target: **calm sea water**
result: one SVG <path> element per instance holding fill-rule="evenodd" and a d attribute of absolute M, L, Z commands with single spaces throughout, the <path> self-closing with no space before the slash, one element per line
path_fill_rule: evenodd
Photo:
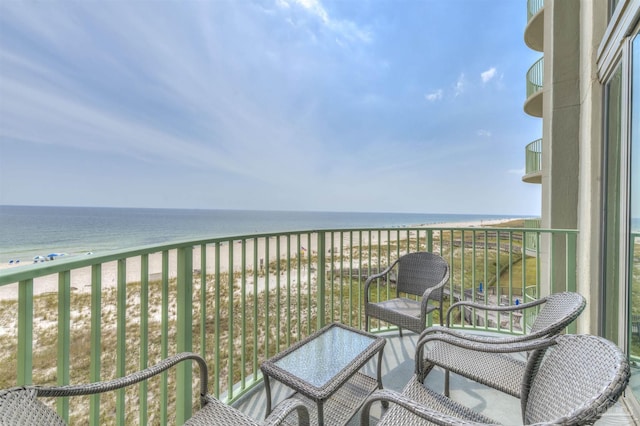
<path fill-rule="evenodd" d="M 83 254 L 89 252 L 100 252 L 144 245 L 184 240 L 285 231 L 377 227 L 397 227 L 435 223 L 489 220 L 507 218 L 513 216 L 478 215 L 314 212 L 223 210 L 135 209 L 109 208 L 7 206 L 6 206 L 0 206 L 0 264 L 19 259 L 23 262 L 32 262 L 33 257 L 39 255 L 46 256 L 51 253 Z"/>

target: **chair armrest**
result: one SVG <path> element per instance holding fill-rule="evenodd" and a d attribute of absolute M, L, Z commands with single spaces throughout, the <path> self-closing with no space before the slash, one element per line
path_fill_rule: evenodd
<path fill-rule="evenodd" d="M 467 340 L 465 337 L 460 337 L 448 334 L 438 333 L 434 334 L 429 334 L 420 338 L 416 345 L 415 366 L 415 373 L 420 375 L 423 369 L 423 363 L 425 359 L 424 352 L 424 345 L 433 341 L 439 341 L 462 348 L 475 351 L 491 353 L 512 353 L 527 352 L 541 349 L 545 349 L 556 343 L 556 336 L 550 337 L 546 337 L 518 342 L 513 342 L 500 344 L 494 343 L 485 343 Z"/>
<path fill-rule="evenodd" d="M 429 334 L 438 333 L 449 334 L 449 335 L 475 342 L 487 344 L 507 344 L 521 342 L 543 337 L 537 333 L 533 334 L 509 335 L 493 336 L 488 336 L 468 333 L 457 329 L 453 329 L 445 326 L 440 326 L 434 325 L 424 330 L 419 336 L 419 340 Z"/>
<path fill-rule="evenodd" d="M 444 276 L 441 281 L 434 286 L 432 286 L 426 289 L 422 296 L 422 303 L 424 308 L 426 308 L 426 304 L 428 301 L 432 292 L 442 289 L 448 281 L 450 277 L 450 275 L 449 268 L 447 268 Z"/>
<path fill-rule="evenodd" d="M 369 289 L 370 285 L 373 281 L 383 277 L 387 275 L 394 267 L 398 263 L 399 259 L 397 259 L 389 266 L 384 270 L 376 274 L 369 276 L 365 282 L 364 289 L 365 304 L 367 304 L 369 300 Z"/>
<path fill-rule="evenodd" d="M 301 400 L 293 398 L 288 398 L 278 404 L 265 420 L 261 423 L 264 425 L 280 425 L 293 411 L 297 411 L 298 421 L 298 425 L 309 425 L 309 415 L 306 407 Z"/>
<path fill-rule="evenodd" d="M 540 298 L 542 299 L 522 304 L 502 306 L 496 305 L 490 305 L 469 301 L 462 301 L 452 304 L 447 311 L 446 316 L 446 324 L 448 328 L 451 324 L 450 320 L 451 312 L 455 309 L 463 306 L 476 309 L 490 311 L 495 311 L 506 312 L 522 310 L 540 305 L 547 301 L 547 297 Z"/>
<path fill-rule="evenodd" d="M 187 360 L 195 360 L 199 363 L 201 402 L 203 402 L 207 393 L 208 383 L 208 373 L 206 361 L 199 354 L 184 352 L 172 356 L 163 360 L 159 363 L 144 370 L 127 375 L 123 377 L 107 381 L 93 383 L 81 385 L 49 386 L 29 386 L 28 389 L 34 389 L 39 397 L 60 397 L 90 395 L 120 389 L 141 382 L 169 369 L 180 362 Z"/>
<path fill-rule="evenodd" d="M 361 416 L 361 426 L 369 426 L 370 416 L 369 412 L 372 404 L 377 401 L 384 402 L 391 402 L 409 411 L 417 416 L 429 421 L 437 425 L 477 425 L 477 422 L 471 422 L 456 418 L 431 409 L 416 402 L 400 393 L 387 389 L 376 391 L 367 399 L 362 409 Z"/>

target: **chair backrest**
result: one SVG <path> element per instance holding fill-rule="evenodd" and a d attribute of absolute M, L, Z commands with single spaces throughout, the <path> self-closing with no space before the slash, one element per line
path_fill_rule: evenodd
<path fill-rule="evenodd" d="M 521 401 L 523 412 L 523 420 L 525 424 L 549 423 L 570 425 L 579 424 L 590 424 L 600 417 L 606 410 L 616 402 L 626 387 L 630 377 L 630 368 L 626 357 L 616 345 L 601 337 L 589 335 L 560 335 L 555 338 L 555 344 L 549 348 L 543 356 L 532 355 L 529 360 L 523 381 Z"/>
<path fill-rule="evenodd" d="M 538 337 L 552 336 L 561 332 L 579 316 L 586 306 L 586 299 L 581 295 L 574 292 L 563 292 L 552 294 L 546 297 L 546 300 L 535 319 L 528 334 L 533 338 Z"/>
<path fill-rule="evenodd" d="M 34 425 L 63 426 L 67 424 L 60 418 L 54 410 L 48 407 L 38 400 L 36 390 L 22 387 L 0 390 L 0 425 Z"/>
<path fill-rule="evenodd" d="M 415 252 L 404 255 L 398 259 L 397 284 L 398 293 L 406 293 L 421 296 L 427 288 L 436 286 L 448 278 L 449 272 L 449 266 L 445 259 L 436 254 L 428 252 Z M 436 291 L 430 297 L 437 299 L 441 297 L 441 292 Z"/>

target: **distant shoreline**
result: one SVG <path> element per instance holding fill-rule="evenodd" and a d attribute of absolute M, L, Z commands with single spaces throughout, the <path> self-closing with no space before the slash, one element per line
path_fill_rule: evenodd
<path fill-rule="evenodd" d="M 450 222 L 412 226 L 406 228 L 466 228 L 497 225 L 521 218 L 503 219 L 461 222 Z M 91 292 L 91 267 L 75 270 L 72 274 L 72 287 L 74 292 Z M 58 288 L 58 276 L 56 274 L 34 279 L 34 295 L 52 292 L 56 292 Z M 102 288 L 116 287 L 117 283 L 117 262 L 110 262 L 102 265 Z M 140 258 L 129 258 L 126 263 L 127 282 L 140 282 L 141 266 Z M 149 276 L 156 277 L 161 272 L 162 258 L 161 253 L 156 253 L 149 256 Z M 16 299 L 18 294 L 17 283 L 0 287 L 0 300 Z M 229 259 L 229 253 L 226 249 L 220 251 L 220 267 L 223 272 L 228 271 Z M 233 247 L 234 270 L 239 270 L 241 266 L 240 247 Z M 177 263 L 175 253 L 170 253 L 169 260 L 169 271 L 175 271 Z M 28 262 L 21 263 L 17 266 L 4 263 L 0 265 L 0 270 L 33 264 Z M 194 250 L 193 264 L 196 268 L 200 263 L 200 250 Z M 315 247 L 317 243 L 315 234 L 311 234 L 311 241 L 305 242 L 308 246 Z M 269 252 L 272 258 L 276 251 L 275 241 L 271 241 Z M 253 259 L 246 259 L 245 268 L 250 269 L 254 268 Z M 258 257 L 265 257 L 263 246 Z M 298 248 L 292 248 L 292 256 Z M 366 239 L 358 243 L 359 244 L 366 244 Z M 249 252 L 254 249 L 248 247 Z M 251 240 L 246 244 L 251 245 Z"/>
<path fill-rule="evenodd" d="M 384 213 L 331 212 L 236 210 L 209 210 L 63 207 L 0 206 L 0 265 L 6 265 L 11 261 L 32 264 L 34 257 L 63 252 L 74 256 L 122 249 L 178 241 L 258 234 L 311 230 L 335 229 L 416 227 L 429 224 L 462 223 L 509 219 L 507 215 Z"/>

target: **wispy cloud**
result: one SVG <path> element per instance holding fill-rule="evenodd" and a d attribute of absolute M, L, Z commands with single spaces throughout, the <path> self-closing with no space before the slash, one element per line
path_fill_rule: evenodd
<path fill-rule="evenodd" d="M 464 73 L 461 73 L 453 87 L 454 91 L 454 96 L 457 97 L 463 93 L 464 93 L 466 83 L 465 81 L 465 77 Z"/>
<path fill-rule="evenodd" d="M 492 133 L 489 131 L 484 129 L 480 129 L 477 131 L 477 135 L 483 137 L 491 137 Z"/>
<path fill-rule="evenodd" d="M 319 0 L 277 0 L 277 4 L 284 9 L 290 9 L 292 5 L 298 5 L 308 12 L 312 16 L 316 18 L 327 28 L 338 36 L 351 41 L 357 41 L 366 43 L 370 43 L 373 39 L 371 31 L 360 27 L 353 21 L 341 19 L 335 19 L 330 16 L 327 10 Z M 342 46 L 342 41 L 338 39 L 336 42 Z"/>
<path fill-rule="evenodd" d="M 519 176 L 523 176 L 524 175 L 526 170 L 525 167 L 520 168 L 522 169 L 509 169 L 507 172 L 510 174 L 514 174 Z"/>
<path fill-rule="evenodd" d="M 425 94 L 425 98 L 427 101 L 434 102 L 442 99 L 443 95 L 443 89 L 439 89 L 435 91 L 430 93 Z"/>
<path fill-rule="evenodd" d="M 496 76 L 497 70 L 495 67 L 491 67 L 491 68 L 485 71 L 480 74 L 482 82 L 486 84 L 490 81 Z"/>

